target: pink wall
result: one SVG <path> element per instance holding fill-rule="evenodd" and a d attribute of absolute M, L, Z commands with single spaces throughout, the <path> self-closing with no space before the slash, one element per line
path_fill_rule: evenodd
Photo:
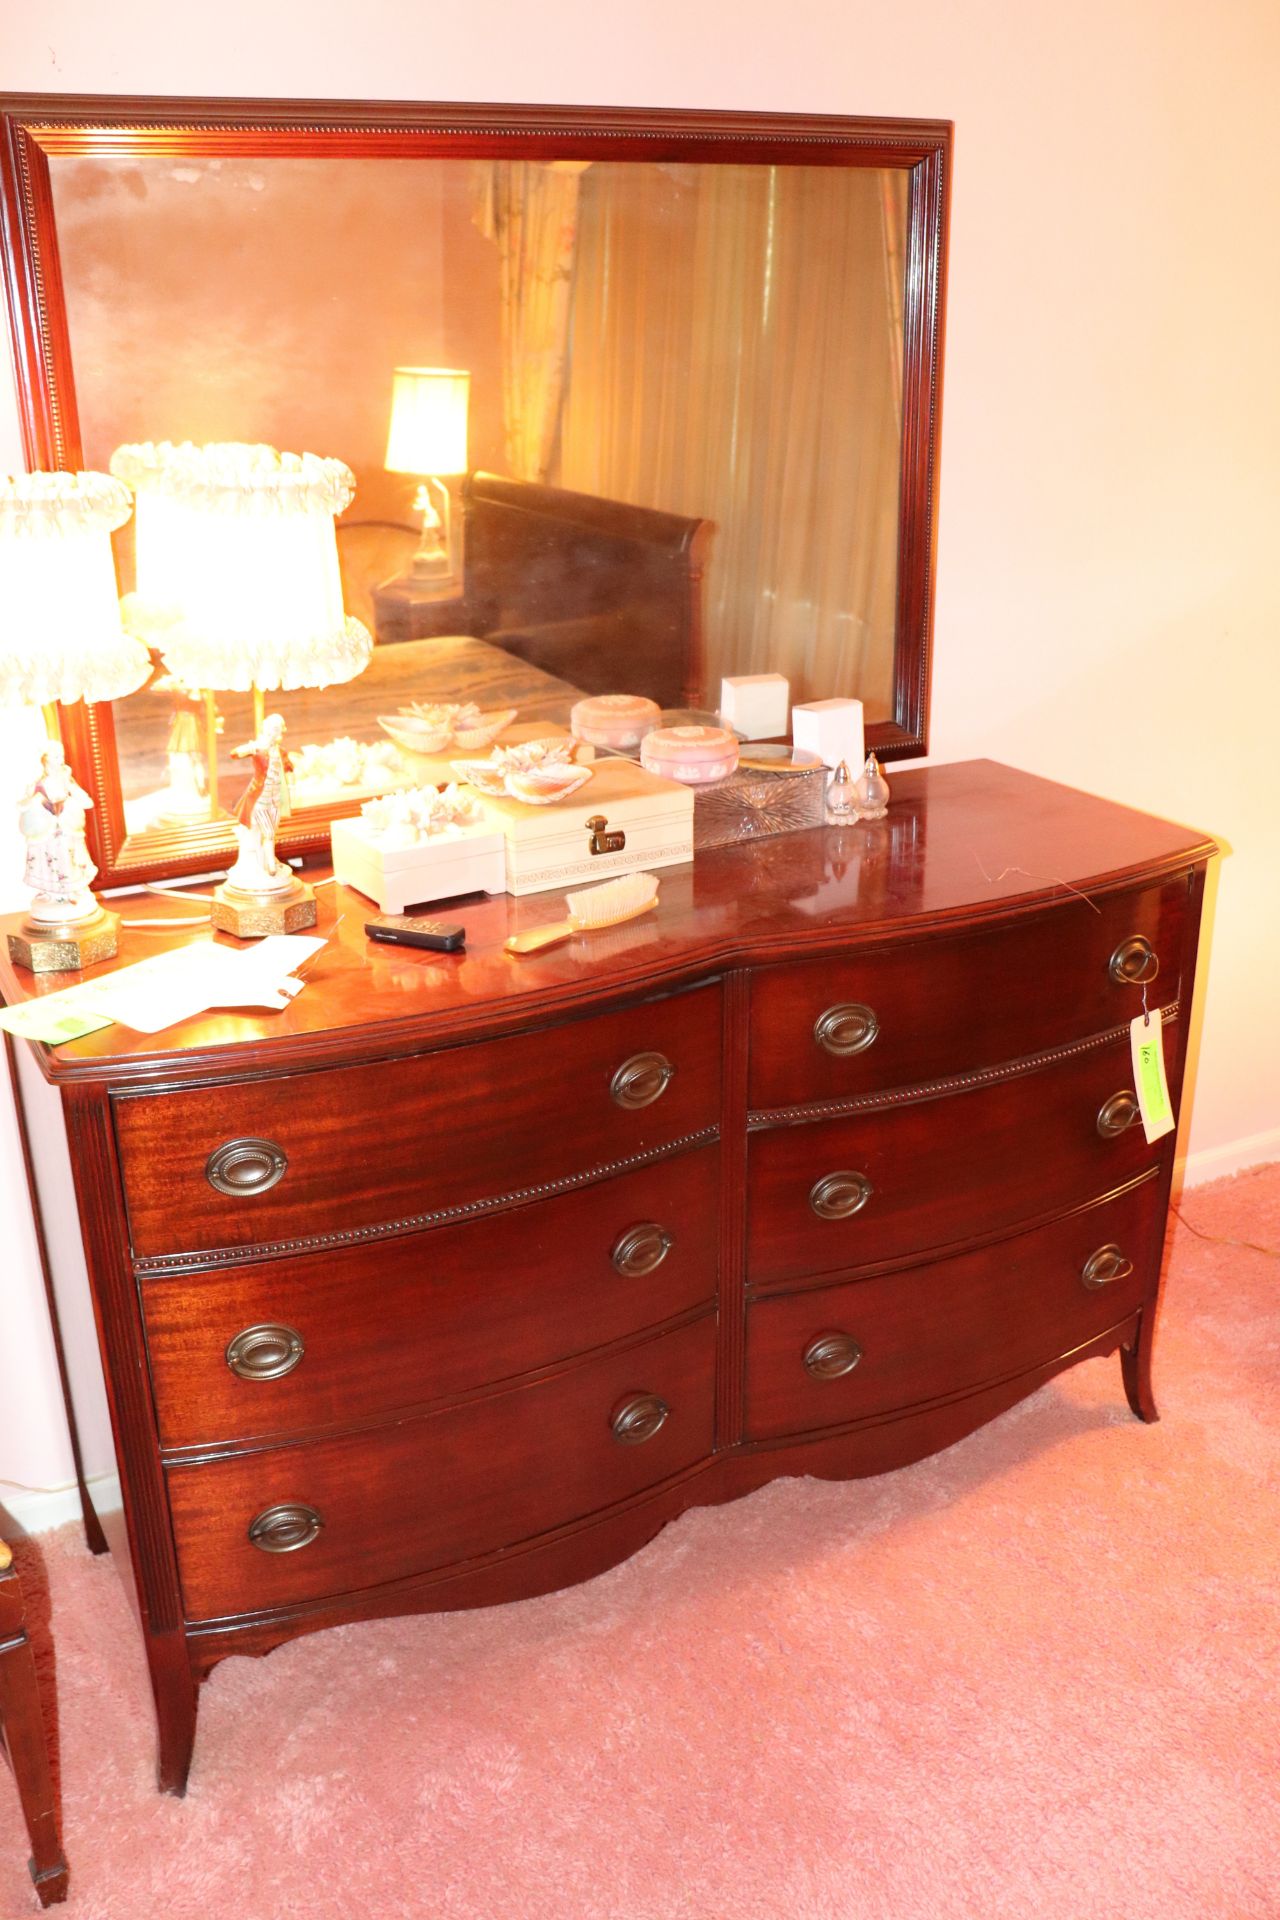
<path fill-rule="evenodd" d="M 1273 954 L 1280 943 L 1280 792 L 1272 734 L 1280 598 L 1274 561 L 1280 404 L 1274 352 L 1280 257 L 1270 234 L 1280 186 L 1272 91 L 1280 55 L 1280 12 L 1270 0 L 1079 0 L 1070 8 L 1027 7 L 1016 0 L 921 0 L 909 10 L 863 0 L 659 0 L 625 10 L 593 0 L 481 0 L 446 10 L 367 0 L 357 12 L 308 0 L 224 0 L 218 8 L 180 9 L 140 0 L 90 10 L 79 0 L 42 0 L 7 23 L 6 85 L 34 89 L 610 102 L 935 115 L 956 120 L 934 699 L 934 757 L 990 755 L 1213 830 L 1231 844 L 1217 896 L 1191 1144 L 1204 1172 L 1280 1153 L 1280 1024 L 1269 1011 Z M 40 1308 L 21 1253 L 6 1293 L 6 1332 L 24 1354 L 38 1351 Z M 17 459 L 14 415 L 0 395 L 0 455 Z M 0 1157 L 0 1205 L 21 1207 L 10 1158 Z M 0 1464 L 15 1456 L 12 1416 L 0 1414 Z M 46 1456 L 56 1476 L 56 1417 L 45 1407 Z"/>

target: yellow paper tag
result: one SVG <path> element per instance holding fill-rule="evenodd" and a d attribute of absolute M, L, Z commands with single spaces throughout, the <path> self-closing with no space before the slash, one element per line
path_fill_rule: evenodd
<path fill-rule="evenodd" d="M 1174 1129 L 1175 1123 L 1166 1077 L 1163 1049 L 1161 1012 L 1158 1008 L 1147 1014 L 1140 1014 L 1131 1021 L 1131 1052 L 1135 1087 L 1146 1140 L 1151 1144 Z"/>

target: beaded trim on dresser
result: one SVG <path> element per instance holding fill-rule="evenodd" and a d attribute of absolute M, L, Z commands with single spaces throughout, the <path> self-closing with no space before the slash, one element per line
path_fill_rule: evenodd
<path fill-rule="evenodd" d="M 991 1067 L 902 1088 L 854 1097 L 749 1113 L 748 1131 L 756 1131 L 813 1120 L 922 1103 L 946 1095 L 1021 1077 L 1066 1059 L 1115 1044 L 1129 1032 L 1128 1022 L 1089 1038 Z M 1165 1024 L 1179 1018 L 1180 1004 L 1176 1000 L 1159 1010 Z"/>
<path fill-rule="evenodd" d="M 574 1191 L 597 1181 L 666 1159 L 685 1150 L 715 1142 L 719 1137 L 719 1126 L 711 1126 L 656 1147 L 558 1179 L 487 1198 L 371 1225 L 254 1244 L 134 1259 L 134 1271 L 140 1277 L 159 1276 L 204 1269 L 220 1268 L 376 1241 L 432 1226 L 489 1215 L 537 1199 L 548 1198 Z"/>

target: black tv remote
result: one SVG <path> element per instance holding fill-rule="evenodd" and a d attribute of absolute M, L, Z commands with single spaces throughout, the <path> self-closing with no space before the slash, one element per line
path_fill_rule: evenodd
<path fill-rule="evenodd" d="M 383 915 L 365 923 L 365 934 L 371 939 L 386 943 L 444 952 L 457 952 L 465 949 L 465 929 L 461 923 L 441 921 L 407 915 Z"/>

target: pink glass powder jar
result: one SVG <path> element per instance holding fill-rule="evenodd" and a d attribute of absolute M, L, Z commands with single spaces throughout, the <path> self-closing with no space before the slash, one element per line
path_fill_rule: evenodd
<path fill-rule="evenodd" d="M 736 770 L 739 757 L 739 742 L 735 734 L 724 728 L 704 725 L 679 725 L 658 728 L 646 734 L 641 743 L 641 765 L 652 773 L 690 785 L 710 785 L 726 778 Z"/>
<path fill-rule="evenodd" d="M 575 739 L 598 747 L 623 751 L 634 749 L 659 720 L 661 710 L 655 702 L 642 696 L 628 694 L 591 695 L 575 703 L 570 712 L 570 728 Z"/>

